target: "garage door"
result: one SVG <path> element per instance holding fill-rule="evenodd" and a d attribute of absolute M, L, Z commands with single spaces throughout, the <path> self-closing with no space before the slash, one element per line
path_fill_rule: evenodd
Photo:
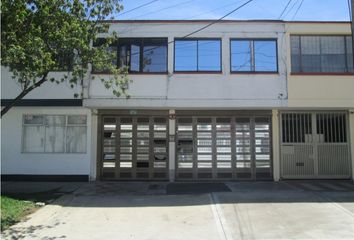
<path fill-rule="evenodd" d="M 99 168 L 101 171 L 101 179 L 109 180 L 124 179 L 168 179 L 168 144 L 167 140 L 168 134 L 168 121 L 167 117 L 126 116 L 102 116 L 102 126 L 101 159 Z"/>
<path fill-rule="evenodd" d="M 270 117 L 266 116 L 214 117 L 203 117 L 178 117 L 176 123 L 176 147 L 177 151 L 176 158 L 176 178 L 180 180 L 222 180 L 243 179 L 247 180 L 268 179 L 272 179 L 271 142 L 271 122 Z"/>
<path fill-rule="evenodd" d="M 281 148 L 281 160 L 282 178 L 349 178 L 351 174 L 350 167 L 350 149 L 348 135 L 347 114 L 339 112 L 285 112 L 281 114 L 281 129 L 282 133 Z"/>

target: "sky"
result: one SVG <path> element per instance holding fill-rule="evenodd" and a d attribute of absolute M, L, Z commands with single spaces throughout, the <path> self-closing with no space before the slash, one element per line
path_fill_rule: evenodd
<path fill-rule="evenodd" d="M 238 20 L 253 19 L 277 19 L 288 20 L 311 21 L 350 21 L 349 15 L 348 0 L 291 0 L 282 17 L 281 14 L 290 0 L 254 0 L 234 13 L 224 19 L 234 19 Z M 121 20 L 162 19 L 160 20 L 173 19 L 217 19 L 228 13 L 242 4 L 247 2 L 247 0 L 121 0 L 125 9 L 114 18 Z"/>

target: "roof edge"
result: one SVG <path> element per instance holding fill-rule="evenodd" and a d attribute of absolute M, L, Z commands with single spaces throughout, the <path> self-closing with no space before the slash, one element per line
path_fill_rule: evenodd
<path fill-rule="evenodd" d="M 206 19 L 202 19 L 198 20 L 105 20 L 101 22 L 112 23 L 208 23 L 216 21 L 222 23 L 286 23 L 307 24 L 349 24 L 352 22 L 350 21 L 287 21 L 281 20 L 263 19 L 265 20 L 260 19 L 240 20 L 226 20 Z"/>

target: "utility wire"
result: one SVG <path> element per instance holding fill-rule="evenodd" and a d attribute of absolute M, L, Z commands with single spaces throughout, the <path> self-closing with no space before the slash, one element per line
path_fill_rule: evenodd
<path fill-rule="evenodd" d="M 347 0 L 349 14 L 349 18 L 351 22 L 353 20 L 352 17 L 352 13 L 350 0 Z"/>
<path fill-rule="evenodd" d="M 288 2 L 279 16 L 278 19 L 282 19 L 281 18 L 285 12 L 292 1 L 293 0 L 289 0 Z"/>
<path fill-rule="evenodd" d="M 225 15 L 218 19 L 201 28 L 190 33 L 182 37 L 182 38 L 186 38 L 205 29 L 213 25 L 222 20 L 228 16 L 232 14 L 237 11 L 243 7 L 247 5 L 253 1 L 255 0 L 250 0 L 245 3 L 241 5 Z M 171 43 L 173 42 L 175 41 L 171 41 Z"/>
<path fill-rule="evenodd" d="M 133 11 L 149 5 L 155 2 L 160 1 L 158 0 L 152 0 L 152 1 L 145 3 L 134 8 L 123 12 L 117 15 L 118 16 L 119 16 L 129 13 Z"/>
<path fill-rule="evenodd" d="M 295 20 L 294 19 L 296 16 L 302 5 L 304 1 L 305 0 L 301 0 L 301 1 L 296 11 L 291 20 Z"/>
<path fill-rule="evenodd" d="M 230 4 L 231 3 L 224 5 L 220 6 L 222 7 L 215 8 L 207 12 L 200 14 L 188 17 L 190 18 L 188 19 L 195 19 L 197 17 L 205 15 L 209 13 L 216 12 L 218 10 L 223 9 L 227 7 L 233 6 L 237 4 L 238 6 L 239 2 L 243 2 L 241 1 L 236 1 L 238 2 L 234 2 Z"/>
<path fill-rule="evenodd" d="M 217 23 L 225 18 L 230 15 L 254 1 L 255 0 L 248 0 L 248 1 L 236 8 L 226 14 L 218 19 L 215 20 L 205 26 L 198 29 L 194 31 L 179 38 L 180 39 L 184 39 L 207 28 Z M 155 49 L 162 47 L 160 46 L 156 46 L 158 47 L 151 48 L 142 52 L 142 53 L 154 50 Z M 140 52 L 136 53 L 130 54 L 128 54 L 127 57 L 129 56 L 130 57 L 134 55 L 140 54 Z M 115 59 L 108 59 L 99 62 L 105 62 L 110 61 Z M 169 42 L 166 44 L 168 45 L 175 42 L 175 40 L 173 40 Z"/>
<path fill-rule="evenodd" d="M 283 19 L 287 18 L 286 17 L 293 9 L 297 4 L 299 1 L 300 0 L 298 0 L 294 1 L 294 5 L 293 3 L 292 5 L 289 9 L 288 11 L 285 11 L 287 12 L 283 15 Z"/>
<path fill-rule="evenodd" d="M 187 1 L 186 1 L 179 3 L 169 6 L 159 9 L 158 9 L 154 11 L 149 12 L 141 15 L 135 16 L 134 19 L 144 16 L 159 12 L 163 11 L 164 10 L 177 7 L 182 5 L 187 4 L 191 2 L 195 1 L 197 0 L 189 0 Z"/>

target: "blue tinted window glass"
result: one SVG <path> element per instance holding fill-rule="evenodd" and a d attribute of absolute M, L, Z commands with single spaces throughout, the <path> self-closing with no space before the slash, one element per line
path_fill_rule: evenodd
<path fill-rule="evenodd" d="M 276 47 L 276 42 L 274 41 L 260 41 L 258 40 L 254 42 L 255 62 L 255 71 L 260 71 L 273 72 L 277 71 Z"/>
<path fill-rule="evenodd" d="M 167 47 L 165 46 L 144 46 L 143 51 L 143 72 L 166 72 L 167 70 L 167 66 L 166 62 L 167 56 Z"/>
<path fill-rule="evenodd" d="M 251 42 L 247 40 L 233 40 L 235 41 L 231 41 L 231 71 L 251 71 L 251 46 Z"/>
<path fill-rule="evenodd" d="M 198 71 L 221 71 L 221 57 L 220 40 L 199 40 L 198 43 Z"/>
<path fill-rule="evenodd" d="M 138 45 L 131 45 L 131 54 L 130 71 L 132 71 L 136 72 L 140 71 L 140 46 Z"/>
<path fill-rule="evenodd" d="M 175 41 L 175 71 L 197 71 L 197 41 L 188 41 L 179 40 Z"/>

